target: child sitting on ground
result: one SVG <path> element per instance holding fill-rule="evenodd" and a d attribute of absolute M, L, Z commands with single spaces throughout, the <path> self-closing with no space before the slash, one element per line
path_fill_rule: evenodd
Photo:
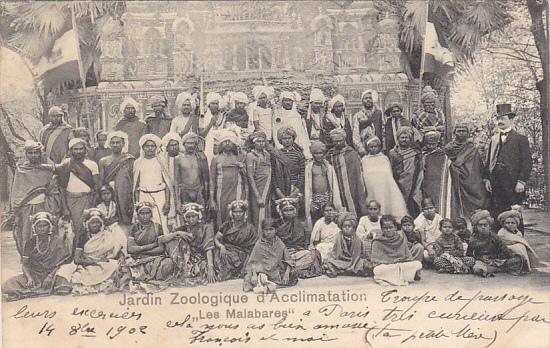
<path fill-rule="evenodd" d="M 433 249 L 435 253 L 433 264 L 440 273 L 446 273 L 463 274 L 470 273 L 475 262 L 475 258 L 463 256 L 465 253 L 462 240 L 454 233 L 452 221 L 446 218 L 440 221 L 440 228 L 441 234 L 434 244 Z"/>
<path fill-rule="evenodd" d="M 419 232 L 415 230 L 414 221 L 412 217 L 408 216 L 404 216 L 401 220 L 401 229 L 405 235 L 407 239 L 407 245 L 409 248 L 413 257 L 413 259 L 422 262 L 424 254 L 424 247 L 421 242 L 423 241 Z"/>

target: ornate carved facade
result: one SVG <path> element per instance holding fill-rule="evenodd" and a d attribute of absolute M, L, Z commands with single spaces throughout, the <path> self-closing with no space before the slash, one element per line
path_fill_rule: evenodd
<path fill-rule="evenodd" d="M 328 76 L 334 79 L 337 91 L 346 97 L 348 111 L 353 112 L 360 107 L 360 93 L 368 87 L 380 91 L 379 107 L 384 108 L 389 102 L 398 101 L 408 105 L 414 94 L 407 61 L 399 47 L 399 21 L 394 15 L 378 12 L 370 1 L 357 1 L 344 10 L 337 2 L 307 1 L 218 1 L 198 2 L 127 2 L 126 12 L 120 20 L 109 23 L 108 34 L 101 36 L 101 83 L 89 93 L 96 94 L 101 103 L 101 127 L 111 127 L 117 119 L 117 105 L 124 96 L 131 95 L 144 104 L 142 112 L 147 108 L 146 101 L 151 94 L 162 93 L 171 99 L 181 91 L 197 87 L 201 74 L 208 90 L 223 91 L 235 81 L 249 85 L 273 79 L 287 79 L 289 88 L 295 81 L 308 81 L 311 85 L 320 76 Z"/>

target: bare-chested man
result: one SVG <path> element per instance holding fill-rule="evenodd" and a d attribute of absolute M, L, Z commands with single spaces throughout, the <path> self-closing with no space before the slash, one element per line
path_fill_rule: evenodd
<path fill-rule="evenodd" d="M 306 164 L 305 171 L 305 186 L 304 195 L 306 219 L 309 228 L 311 229 L 314 222 L 323 216 L 324 208 L 327 203 L 332 203 L 338 209 L 342 207 L 340 196 L 338 181 L 333 166 L 325 159 L 326 147 L 321 141 L 313 141 L 310 148 L 313 159 Z"/>
<path fill-rule="evenodd" d="M 209 190 L 209 172 L 208 163 L 205 154 L 197 149 L 198 137 L 195 133 L 190 132 L 183 136 L 182 141 L 184 149 L 183 153 L 176 157 L 174 162 L 176 189 L 176 195 L 179 199 L 180 205 L 192 202 L 204 205 L 207 201 Z"/>

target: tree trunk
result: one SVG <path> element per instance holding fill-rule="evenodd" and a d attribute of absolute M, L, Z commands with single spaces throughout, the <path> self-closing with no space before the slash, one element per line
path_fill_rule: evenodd
<path fill-rule="evenodd" d="M 527 0 L 527 5 L 531 20 L 531 25 L 530 29 L 533 35 L 534 41 L 542 64 L 543 74 L 543 79 L 537 82 L 536 87 L 540 94 L 541 108 L 541 119 L 543 138 L 543 164 L 544 168 L 546 189 L 545 200 L 547 204 L 550 203 L 550 162 L 549 153 L 550 141 L 549 126 L 550 120 L 548 95 L 549 71 L 548 50 L 550 49 L 547 36 L 545 32 L 545 25 L 543 15 L 546 9 L 547 16 L 550 16 L 550 12 L 545 2 L 539 2 L 536 0 Z"/>

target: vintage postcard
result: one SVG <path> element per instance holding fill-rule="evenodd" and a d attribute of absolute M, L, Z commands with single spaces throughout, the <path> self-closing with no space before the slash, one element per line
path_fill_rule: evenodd
<path fill-rule="evenodd" d="M 371 347 L 550 347 L 550 340 L 549 85 L 549 1 L 327 0 L 323 1 L 6 1 L 0 2 L 0 206 L 2 347 Z"/>

